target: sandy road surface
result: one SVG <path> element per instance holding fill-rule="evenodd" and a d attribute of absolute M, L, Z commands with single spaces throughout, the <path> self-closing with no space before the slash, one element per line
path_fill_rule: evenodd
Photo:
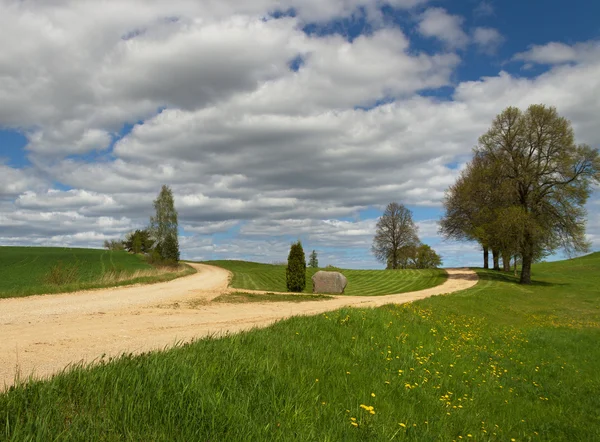
<path fill-rule="evenodd" d="M 192 264 L 199 273 L 164 283 L 55 295 L 0 299 L 0 390 L 14 383 L 17 371 L 23 378 L 32 374 L 37 377 L 49 376 L 72 363 L 92 361 L 102 355 L 117 356 L 125 352 L 137 353 L 162 348 L 203 336 L 238 331 L 271 324 L 275 321 L 295 315 L 311 315 L 348 306 L 372 307 L 393 303 L 400 303 L 469 288 L 477 283 L 476 273 L 466 269 L 448 269 L 449 277 L 442 285 L 417 292 L 373 297 L 338 297 L 325 301 L 232 304 L 210 303 L 212 299 L 223 293 L 241 290 L 228 289 L 229 272 L 221 268 L 199 264 Z"/>

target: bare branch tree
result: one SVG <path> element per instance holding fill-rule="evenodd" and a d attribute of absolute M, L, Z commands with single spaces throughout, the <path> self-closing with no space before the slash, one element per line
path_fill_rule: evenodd
<path fill-rule="evenodd" d="M 377 260 L 387 265 L 390 269 L 405 268 L 408 266 L 408 258 L 407 254 L 402 252 L 407 248 L 416 246 L 420 243 L 417 234 L 417 228 L 412 219 L 412 212 L 403 205 L 392 201 L 386 208 L 383 214 L 377 222 L 377 228 L 372 247 L 372 252 Z"/>

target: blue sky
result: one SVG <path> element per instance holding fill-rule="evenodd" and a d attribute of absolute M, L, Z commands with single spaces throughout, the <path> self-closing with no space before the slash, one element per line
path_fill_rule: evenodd
<path fill-rule="evenodd" d="M 192 259 L 233 258 L 269 262 L 285 260 L 290 242 L 301 238 L 308 250 L 317 249 L 321 263 L 370 269 L 380 266 L 369 253 L 376 220 L 387 203 L 397 201 L 408 205 L 420 227 L 421 239 L 441 252 L 447 265 L 479 265 L 477 245 L 449 243 L 436 236 L 443 192 L 455 179 L 493 117 L 508 105 L 551 104 L 574 123 L 577 141 L 600 147 L 600 134 L 594 117 L 600 110 L 600 4 L 587 1 L 502 1 L 353 0 L 312 2 L 296 0 L 223 1 L 218 9 L 190 0 L 173 5 L 150 4 L 142 10 L 128 0 L 102 7 L 68 0 L 60 5 L 12 1 L 0 4 L 0 39 L 17 42 L 0 56 L 0 62 L 0 182 L 0 244 L 63 245 L 94 247 L 147 223 L 153 200 L 163 183 L 173 187 L 180 216 L 183 256 Z M 600 245 L 599 203 L 596 193 L 589 203 L 589 238 L 596 250 Z"/>

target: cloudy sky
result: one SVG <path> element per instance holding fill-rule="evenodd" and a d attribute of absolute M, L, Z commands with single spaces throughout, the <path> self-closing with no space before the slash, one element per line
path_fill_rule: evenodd
<path fill-rule="evenodd" d="M 146 225 L 162 183 L 172 186 L 180 216 L 182 257 L 190 259 L 246 259 L 264 262 L 285 261 L 291 240 L 301 239 L 307 251 L 317 249 L 321 263 L 354 268 L 379 267 L 369 252 L 376 220 L 388 202 L 397 201 L 409 206 L 419 224 L 421 238 L 441 253 L 447 265 L 481 264 L 476 245 L 444 242 L 436 235 L 444 190 L 451 185 L 495 115 L 511 104 L 523 108 L 535 102 L 553 105 L 573 123 L 578 142 L 600 147 L 600 4 L 587 0 L 484 0 L 142 0 L 0 0 L 0 244 L 100 247 L 104 241 Z M 588 232 L 596 250 L 600 249 L 600 199 L 597 192 L 589 203 Z"/>

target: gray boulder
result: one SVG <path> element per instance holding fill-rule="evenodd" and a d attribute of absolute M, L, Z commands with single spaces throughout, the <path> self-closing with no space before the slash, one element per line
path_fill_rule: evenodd
<path fill-rule="evenodd" d="M 344 293 L 345 288 L 347 285 L 347 279 L 342 273 L 337 272 L 317 271 L 312 278 L 313 288 L 313 293 L 342 294 Z"/>

